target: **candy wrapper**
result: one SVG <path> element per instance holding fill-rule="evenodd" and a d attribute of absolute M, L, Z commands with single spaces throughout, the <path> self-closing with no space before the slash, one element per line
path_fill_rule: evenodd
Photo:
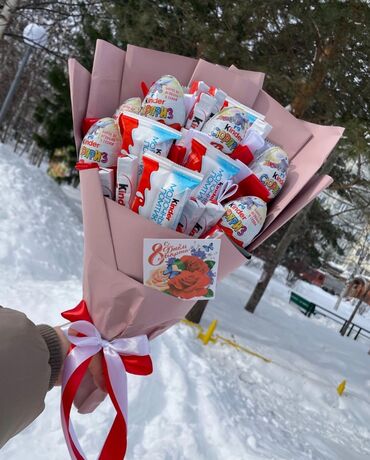
<path fill-rule="evenodd" d="M 116 197 L 117 203 L 121 205 L 130 207 L 134 198 L 137 187 L 138 173 L 138 167 L 139 161 L 138 157 L 130 154 L 122 154 L 118 156 L 117 163 Z"/>
<path fill-rule="evenodd" d="M 126 449 L 127 398 L 126 371 L 146 376 L 152 370 L 148 342 L 184 317 L 194 304 L 193 300 L 178 299 L 143 284 L 143 243 L 145 238 L 158 239 L 189 239 L 188 235 L 160 225 L 103 196 L 98 170 L 94 168 L 80 171 L 82 208 L 85 240 L 84 253 L 83 301 L 74 309 L 65 313 L 64 317 L 74 323 L 72 327 L 81 333 L 79 337 L 68 336 L 75 346 L 66 360 L 62 390 L 62 423 L 71 458 L 84 459 L 70 420 L 72 400 L 82 413 L 92 411 L 103 397 L 85 371 L 92 356 L 103 349 L 107 387 L 117 415 L 100 456 L 112 460 L 123 459 Z M 236 100 L 264 116 L 264 120 L 273 127 L 268 137 L 270 141 L 280 146 L 288 155 L 290 166 L 284 187 L 272 203 L 262 231 L 246 250 L 255 248 L 266 237 L 282 225 L 314 198 L 332 180 L 326 176 L 312 179 L 338 141 L 343 130 L 336 127 L 323 127 L 297 120 L 261 88 L 263 75 L 234 68 L 228 69 L 207 62 L 141 48 L 128 45 L 127 53 L 99 40 L 92 75 L 73 59 L 69 61 L 69 67 L 72 109 L 76 147 L 79 152 L 82 137 L 81 128 L 85 118 L 110 117 L 123 101 L 131 97 L 142 97 L 142 81 L 149 87 L 163 75 L 174 75 L 182 86 L 189 86 L 194 81 L 205 81 L 209 87 L 214 86 Z M 245 262 L 245 258 L 223 233 L 220 239 L 218 281 Z M 251 120 L 234 117 L 233 124 L 241 129 L 235 143 L 242 142 Z M 217 143 L 220 139 L 217 129 L 227 132 L 226 125 L 214 125 L 209 128 Z M 228 155 L 234 146 L 232 139 L 225 149 Z M 94 346 L 84 347 L 86 337 Z M 137 115 L 130 113 L 131 119 L 137 121 Z M 132 144 L 128 142 L 127 154 Z"/>
<path fill-rule="evenodd" d="M 122 142 L 120 132 L 113 118 L 107 118 L 109 117 L 101 119 L 92 125 L 83 139 L 79 155 L 80 161 L 97 163 L 100 167 L 111 167 L 116 165 L 117 161 L 117 157 L 120 151 Z"/>
<path fill-rule="evenodd" d="M 185 111 L 184 92 L 178 80 L 174 77 L 170 75 L 166 75 L 157 80 L 151 87 L 143 102 L 141 113 L 143 116 L 151 118 L 157 121 L 161 121 L 168 125 L 180 129 L 185 123 Z"/>
<path fill-rule="evenodd" d="M 100 168 L 99 170 L 99 174 L 103 192 L 103 195 L 108 198 L 113 199 L 114 199 L 115 195 L 115 172 L 113 168 Z"/>

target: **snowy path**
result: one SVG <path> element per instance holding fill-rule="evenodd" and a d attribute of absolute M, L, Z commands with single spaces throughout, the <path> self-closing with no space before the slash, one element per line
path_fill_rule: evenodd
<path fill-rule="evenodd" d="M 279 276 L 274 279 L 255 315 L 248 314 L 242 309 L 259 275 L 257 267 L 242 267 L 218 288 L 217 299 L 208 306 L 203 323 L 205 327 L 213 319 L 219 319 L 218 333 L 235 339 L 240 343 L 272 359 L 272 364 L 220 344 L 204 346 L 197 339 L 193 328 L 180 324 L 151 343 L 155 372 L 146 378 L 129 376 L 129 407 L 130 412 L 128 460 L 365 460 L 370 458 L 370 357 L 367 353 L 370 343 L 358 343 L 342 337 L 323 322 L 308 319 L 288 303 L 289 293 Z M 80 273 L 82 250 L 81 222 L 76 212 L 76 205 L 50 180 L 9 153 L 7 157 L 0 151 L 0 179 L 3 190 L 13 185 L 9 200 L 0 207 L 0 304 L 21 309 L 35 322 L 60 323 L 60 311 L 76 304 L 81 298 Z M 0 460 L 67 460 L 68 456 L 59 423 L 59 390 L 55 389 L 48 393 L 45 412 L 26 430 L 8 443 L 0 453 Z M 106 400 L 94 414 L 87 416 L 75 415 L 75 425 L 89 458 L 96 458 L 113 415 L 109 404 Z M 344 397 L 338 397 L 335 388 L 344 377 L 349 381 Z"/>

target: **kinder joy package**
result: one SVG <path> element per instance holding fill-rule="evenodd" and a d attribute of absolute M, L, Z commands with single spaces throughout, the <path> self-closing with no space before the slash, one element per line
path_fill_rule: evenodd
<path fill-rule="evenodd" d="M 103 351 L 104 371 L 108 392 L 117 413 L 99 458 L 114 460 L 124 458 L 127 445 L 127 391 L 126 372 L 145 375 L 152 372 L 149 342 L 184 317 L 198 298 L 213 298 L 217 282 L 246 262 L 242 250 L 252 251 L 313 199 L 333 181 L 329 176 L 318 176 L 317 172 L 342 135 L 342 128 L 316 125 L 296 119 L 262 89 L 264 74 L 231 67 L 227 69 L 204 61 L 128 45 L 126 52 L 98 39 L 92 73 L 85 69 L 74 59 L 69 60 L 69 71 L 74 133 L 79 159 L 82 207 L 85 240 L 84 257 L 83 298 L 78 306 L 62 315 L 73 324 L 66 326 L 66 334 L 73 345 L 65 363 L 62 390 L 62 424 L 71 459 L 86 459 L 69 419 L 72 403 L 83 413 L 92 412 L 104 397 L 86 372 L 89 362 L 96 353 Z M 110 192 L 103 196 L 102 177 L 110 185 Z M 116 186 L 110 183 L 111 169 L 115 173 Z M 109 197 L 115 188 L 116 201 Z M 109 168 L 102 174 L 98 169 Z"/>

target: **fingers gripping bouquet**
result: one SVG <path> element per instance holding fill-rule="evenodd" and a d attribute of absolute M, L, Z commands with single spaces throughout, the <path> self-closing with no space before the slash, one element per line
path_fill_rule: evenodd
<path fill-rule="evenodd" d="M 127 398 L 126 372 L 146 375 L 152 372 L 148 342 L 185 316 L 198 298 L 214 298 L 217 282 L 245 262 L 245 250 L 252 251 L 331 183 L 331 177 L 315 175 L 342 134 L 342 128 L 321 126 L 297 120 L 262 90 L 263 74 L 238 69 L 233 66 L 228 69 L 203 61 L 131 46 L 124 51 L 98 39 L 92 75 L 72 59 L 69 66 L 74 133 L 78 152 L 85 241 L 83 291 L 83 300 L 75 309 L 65 312 L 63 316 L 73 323 L 65 329 L 72 345 L 65 365 L 62 392 L 62 423 L 71 458 L 85 459 L 70 420 L 70 412 L 73 401 L 81 412 L 92 412 L 104 396 L 86 372 L 89 362 L 96 353 L 103 351 L 104 372 L 107 389 L 117 414 L 99 458 L 120 459 L 126 454 Z"/>

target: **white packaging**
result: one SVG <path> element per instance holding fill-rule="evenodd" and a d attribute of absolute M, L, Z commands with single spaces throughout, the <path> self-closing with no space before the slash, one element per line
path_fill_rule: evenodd
<path fill-rule="evenodd" d="M 103 193 L 104 196 L 113 200 L 114 200 L 115 192 L 114 194 L 115 188 L 115 174 L 114 169 L 110 168 L 100 168 L 99 171 L 99 175 L 102 187 Z"/>
<path fill-rule="evenodd" d="M 137 187 L 138 169 L 138 164 L 139 160 L 137 156 L 129 154 L 119 155 L 117 162 L 117 169 L 116 192 L 116 199 L 117 203 L 121 205 L 130 207 L 135 195 Z"/>

